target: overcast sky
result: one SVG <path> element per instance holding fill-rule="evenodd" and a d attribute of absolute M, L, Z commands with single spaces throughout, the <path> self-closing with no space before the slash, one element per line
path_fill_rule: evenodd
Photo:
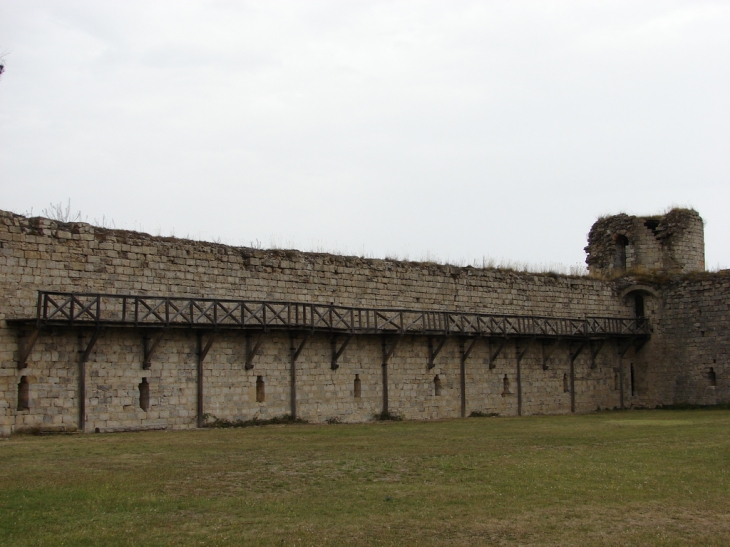
<path fill-rule="evenodd" d="M 49 1 L 0 0 L 0 53 L 4 53 L 6 71 L 0 80 L 0 209 L 38 214 L 51 203 L 67 201 L 89 221 L 113 220 L 116 227 L 244 245 L 254 244 L 365 255 L 472 262 L 483 258 L 537 264 L 583 264 L 587 231 L 599 214 L 656 214 L 674 205 L 695 207 L 706 221 L 707 267 L 730 266 L 730 2 L 676 1 L 449 2 L 353 1 Z"/>

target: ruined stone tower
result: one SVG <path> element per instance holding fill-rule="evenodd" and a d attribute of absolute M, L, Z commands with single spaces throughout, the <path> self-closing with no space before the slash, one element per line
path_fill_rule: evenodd
<path fill-rule="evenodd" d="M 587 255 L 586 262 L 591 273 L 614 274 L 629 271 L 662 271 L 674 273 L 685 273 L 705 270 L 703 220 L 696 211 L 689 209 L 680 209 L 674 208 L 664 215 L 639 217 L 622 214 L 601 218 L 592 226 L 588 238 L 588 245 L 585 249 Z"/>

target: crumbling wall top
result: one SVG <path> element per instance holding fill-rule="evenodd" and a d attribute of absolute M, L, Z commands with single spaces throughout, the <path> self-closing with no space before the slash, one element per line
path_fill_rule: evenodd
<path fill-rule="evenodd" d="M 625 214 L 603 217 L 596 221 L 589 232 L 586 262 L 590 272 L 607 275 L 619 275 L 632 271 L 663 271 L 675 273 L 686 273 L 705 270 L 703 221 L 699 214 L 691 209 L 674 208 L 663 215 L 637 217 Z"/>

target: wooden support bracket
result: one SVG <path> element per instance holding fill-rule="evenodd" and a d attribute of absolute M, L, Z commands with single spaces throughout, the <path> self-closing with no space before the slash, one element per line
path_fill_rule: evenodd
<path fill-rule="evenodd" d="M 383 336 L 382 346 L 383 356 L 383 365 L 387 365 L 396 348 L 398 343 L 402 337 L 402 335 L 399 335 L 391 338 L 393 339 L 389 345 L 387 336 Z"/>
<path fill-rule="evenodd" d="M 149 370 L 151 367 L 151 360 L 158 346 L 162 339 L 165 332 L 164 329 L 155 335 L 156 336 L 150 337 L 147 333 L 143 338 L 143 350 L 144 354 L 143 367 L 144 370 Z"/>
<path fill-rule="evenodd" d="M 516 355 L 518 362 L 521 362 L 524 356 L 529 349 L 532 344 L 533 339 L 528 339 L 521 344 L 519 340 L 515 340 Z"/>
<path fill-rule="evenodd" d="M 507 341 L 507 338 L 502 338 L 494 351 L 491 350 L 491 342 L 488 338 L 489 363 L 488 365 L 490 369 L 494 369 L 496 366 L 494 362 L 500 354 L 506 345 Z"/>
<path fill-rule="evenodd" d="M 263 334 L 258 334 L 253 341 L 250 335 L 247 334 L 246 341 L 246 356 L 245 369 L 250 370 L 254 368 L 253 361 L 254 358 L 258 353 L 263 342 Z M 303 347 L 303 343 L 299 350 L 300 352 Z"/>
<path fill-rule="evenodd" d="M 618 342 L 618 352 L 620 357 L 624 357 L 627 351 L 634 345 L 635 339 L 632 337 L 625 341 L 626 342 L 622 345 L 620 339 Z"/>
<path fill-rule="evenodd" d="M 203 347 L 202 340 L 202 334 L 199 335 L 199 344 L 198 353 L 199 361 L 202 363 L 205 359 L 215 340 L 216 335 L 213 332 L 209 337 L 205 345 Z"/>
<path fill-rule="evenodd" d="M 571 345 L 569 348 L 570 361 L 573 363 L 587 345 L 587 341 L 582 341 L 576 346 Z M 578 349 L 573 350 L 574 347 Z"/>
<path fill-rule="evenodd" d="M 636 352 L 640 351 L 645 344 L 646 344 L 647 340 L 646 338 L 639 338 L 635 340 L 634 344 L 635 352 Z"/>
<path fill-rule="evenodd" d="M 432 369 L 435 365 L 434 361 L 442 349 L 448 337 L 440 337 L 440 340 L 437 346 L 434 349 L 434 337 L 428 336 L 428 369 Z"/>
<path fill-rule="evenodd" d="M 27 367 L 27 361 L 38 338 L 40 333 L 40 329 L 35 329 L 28 333 L 25 331 L 20 331 L 18 338 L 19 349 L 18 358 L 18 369 L 22 369 Z"/>
<path fill-rule="evenodd" d="M 590 343 L 591 365 L 590 364 L 591 369 L 595 369 L 597 365 L 596 364 L 596 358 L 600 352 L 604 344 L 604 340 L 591 340 Z"/>
<path fill-rule="evenodd" d="M 96 329 L 93 333 L 91 338 L 88 343 L 84 349 L 79 351 L 82 353 L 81 358 L 81 363 L 86 363 L 102 331 L 101 329 Z"/>
<path fill-rule="evenodd" d="M 461 357 L 462 361 L 466 362 L 466 361 L 470 355 L 476 344 L 479 340 L 479 338 L 472 338 L 468 344 L 462 339 L 460 344 L 461 350 Z"/>
<path fill-rule="evenodd" d="M 352 334 L 347 335 L 341 345 L 340 344 L 338 348 L 337 338 L 337 334 L 333 334 L 331 338 L 331 346 L 332 352 L 331 369 L 336 371 L 339 367 L 338 361 L 347 346 L 352 338 Z"/>
<path fill-rule="evenodd" d="M 301 341 L 298 346 L 293 345 L 291 347 L 291 357 L 293 361 L 296 361 L 301 353 L 306 343 L 312 335 L 310 332 L 305 332 Z M 294 336 L 292 333 L 291 338 L 292 344 L 294 344 Z"/>

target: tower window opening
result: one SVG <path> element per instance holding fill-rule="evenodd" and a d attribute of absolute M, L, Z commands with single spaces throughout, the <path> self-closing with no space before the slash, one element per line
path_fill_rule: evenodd
<path fill-rule="evenodd" d="M 634 300 L 635 316 L 638 321 L 644 319 L 645 315 L 644 297 L 640 294 L 634 294 Z"/>
<path fill-rule="evenodd" d="M 624 235 L 618 235 L 615 242 L 615 254 L 614 265 L 615 269 L 622 271 L 626 270 L 627 265 L 626 254 L 626 247 L 628 246 L 629 242 L 628 238 Z"/>
<path fill-rule="evenodd" d="M 613 387 L 614 391 L 618 391 L 620 389 L 620 385 L 619 375 L 618 371 L 614 371 L 614 378 Z"/>
<path fill-rule="evenodd" d="M 660 221 L 655 219 L 649 219 L 644 222 L 644 226 L 652 231 L 654 235 L 656 235 L 657 229 L 660 223 Z"/>
<path fill-rule="evenodd" d="M 21 411 L 30 409 L 29 383 L 26 376 L 22 376 L 18 385 L 18 399 L 17 410 Z"/>
<path fill-rule="evenodd" d="M 442 386 L 441 381 L 438 374 L 434 378 L 434 390 L 435 396 L 440 396 L 442 393 Z"/>
<path fill-rule="evenodd" d="M 146 412 L 148 411 L 150 404 L 150 395 L 149 384 L 147 378 L 142 378 L 142 382 L 138 385 L 139 393 L 139 402 L 140 408 Z"/>
<path fill-rule="evenodd" d="M 265 402 L 265 384 L 262 376 L 257 376 L 256 385 L 256 402 L 261 403 Z"/>
<path fill-rule="evenodd" d="M 357 398 L 361 398 L 361 381 L 358 374 L 355 375 L 354 386 L 354 397 Z"/>
<path fill-rule="evenodd" d="M 563 391 L 564 393 L 568 393 L 570 390 L 568 375 L 564 373 L 563 378 Z"/>
<path fill-rule="evenodd" d="M 510 389 L 510 383 L 509 379 L 507 375 L 504 375 L 503 380 L 503 391 L 502 395 L 507 395 L 511 394 Z"/>
<path fill-rule="evenodd" d="M 710 386 L 717 386 L 717 379 L 716 374 L 713 367 L 710 367 L 708 375 L 709 383 Z"/>

